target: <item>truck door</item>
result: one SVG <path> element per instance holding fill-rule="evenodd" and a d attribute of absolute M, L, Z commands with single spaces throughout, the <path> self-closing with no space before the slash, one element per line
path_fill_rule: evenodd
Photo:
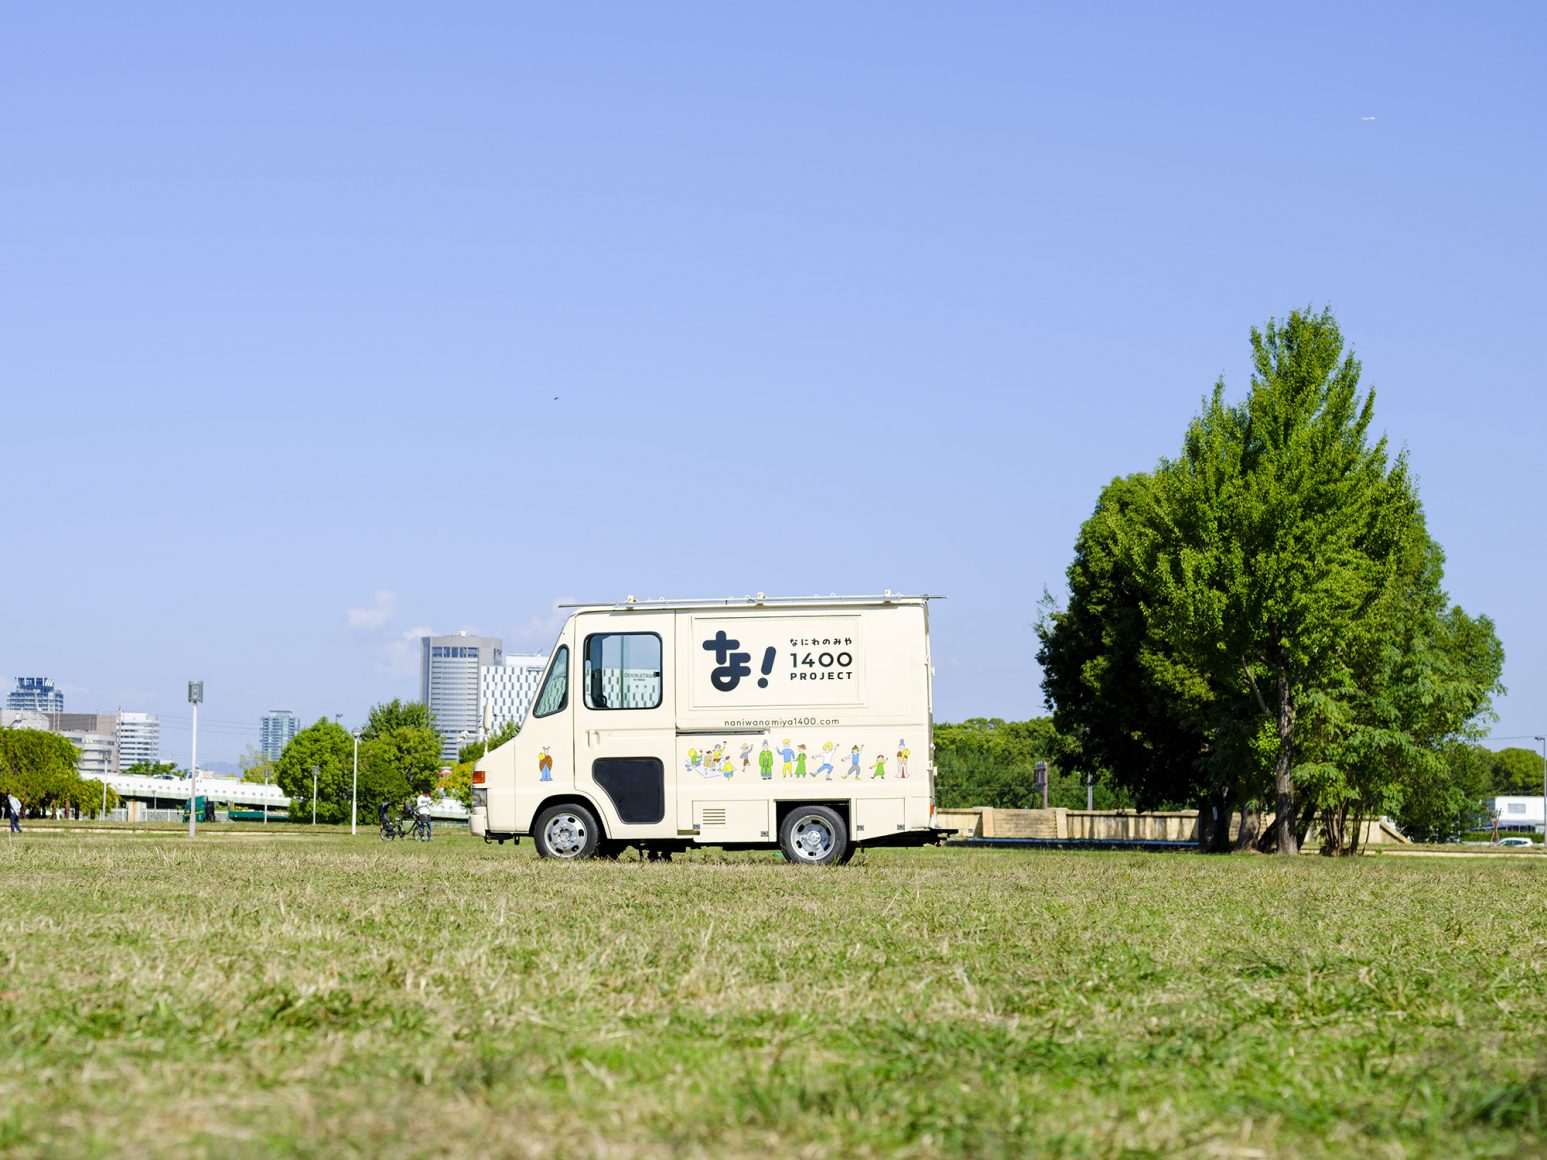
<path fill-rule="evenodd" d="M 675 781 L 670 768 L 675 759 L 675 711 L 672 683 L 665 672 L 675 620 L 671 613 L 601 613 L 577 618 L 576 644 L 581 663 L 575 710 L 575 757 L 577 784 L 586 785 L 604 813 L 603 823 L 610 838 L 676 837 Z"/>

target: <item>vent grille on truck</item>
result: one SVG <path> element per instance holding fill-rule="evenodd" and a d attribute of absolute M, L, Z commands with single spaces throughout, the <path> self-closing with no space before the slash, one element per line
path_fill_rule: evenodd
<path fill-rule="evenodd" d="M 727 818 L 726 809 L 722 807 L 704 807 L 702 811 L 702 824 L 706 826 L 722 826 L 726 824 Z"/>

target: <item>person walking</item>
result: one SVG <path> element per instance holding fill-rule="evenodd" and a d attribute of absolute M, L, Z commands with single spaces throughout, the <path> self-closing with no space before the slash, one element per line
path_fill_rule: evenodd
<path fill-rule="evenodd" d="M 431 836 L 431 826 L 430 811 L 432 803 L 428 793 L 422 792 L 415 801 L 415 811 L 417 822 L 422 829 L 424 840 L 429 840 Z"/>
<path fill-rule="evenodd" d="M 9 818 L 9 826 L 10 832 L 20 832 L 21 803 L 14 794 L 7 792 L 6 797 L 6 805 Z"/>

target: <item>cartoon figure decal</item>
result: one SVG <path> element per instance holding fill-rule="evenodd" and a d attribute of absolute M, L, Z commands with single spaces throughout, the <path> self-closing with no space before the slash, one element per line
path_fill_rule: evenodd
<path fill-rule="evenodd" d="M 782 742 L 782 747 L 779 751 L 779 755 L 782 760 L 782 777 L 787 778 L 791 776 L 795 760 L 795 753 L 791 746 L 791 742 L 788 738 Z"/>
<path fill-rule="evenodd" d="M 549 783 L 553 780 L 552 776 L 553 760 L 550 751 L 551 747 L 545 746 L 541 749 L 538 759 L 538 766 L 540 773 L 540 781 Z"/>
<path fill-rule="evenodd" d="M 896 754 L 898 775 L 900 779 L 907 779 L 907 763 L 910 752 L 904 739 L 899 739 L 898 750 Z"/>
<path fill-rule="evenodd" d="M 763 780 L 768 780 L 772 778 L 773 754 L 771 750 L 769 741 L 765 739 L 761 744 L 761 748 L 758 756 L 760 775 Z"/>
<path fill-rule="evenodd" d="M 805 744 L 800 744 L 797 748 L 795 775 L 798 779 L 807 777 L 807 753 Z"/>
<path fill-rule="evenodd" d="M 829 741 L 823 744 L 820 752 L 821 764 L 817 766 L 814 776 L 826 773 L 826 780 L 832 780 L 833 770 L 833 752 L 835 747 L 833 742 Z"/>
<path fill-rule="evenodd" d="M 752 744 L 748 742 L 742 745 L 739 757 L 740 758 L 741 770 L 744 774 L 750 772 L 751 757 L 753 750 Z"/>
<path fill-rule="evenodd" d="M 843 775 L 842 779 L 846 779 L 851 776 L 856 780 L 860 779 L 861 773 L 860 767 L 862 747 L 858 745 L 854 745 L 851 750 L 849 771 Z"/>
<path fill-rule="evenodd" d="M 884 779 L 886 776 L 885 764 L 886 760 L 886 754 L 877 754 L 875 758 L 875 763 L 872 775 L 872 779 L 879 778 Z"/>

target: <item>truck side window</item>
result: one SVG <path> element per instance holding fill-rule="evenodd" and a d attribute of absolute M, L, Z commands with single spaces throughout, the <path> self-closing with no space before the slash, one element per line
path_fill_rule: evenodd
<path fill-rule="evenodd" d="M 556 652 L 547 677 L 533 709 L 533 718 L 544 717 L 563 710 L 567 705 L 567 685 L 568 653 L 567 646 L 561 646 Z"/>
<path fill-rule="evenodd" d="M 586 706 L 591 709 L 654 709 L 662 703 L 662 647 L 660 637 L 654 633 L 601 633 L 588 636 L 585 641 L 583 686 Z"/>

